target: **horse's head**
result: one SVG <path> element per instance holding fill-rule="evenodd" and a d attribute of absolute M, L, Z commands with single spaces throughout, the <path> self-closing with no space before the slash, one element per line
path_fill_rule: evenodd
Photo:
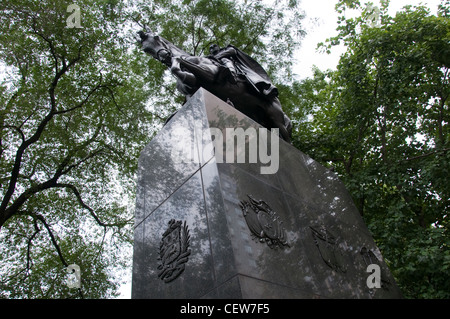
<path fill-rule="evenodd" d="M 144 51 L 168 66 L 172 65 L 171 64 L 172 53 L 166 44 L 163 39 L 156 35 L 154 35 L 150 32 L 139 31 L 138 33 L 140 37 L 140 42 Z"/>

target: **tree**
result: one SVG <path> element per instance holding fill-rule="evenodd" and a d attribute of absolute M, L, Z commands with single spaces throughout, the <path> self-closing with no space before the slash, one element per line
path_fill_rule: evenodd
<path fill-rule="evenodd" d="M 115 0 L 79 0 L 76 5 L 54 0 L 37 1 L 14 0 L 0 5 L 0 63 L 7 72 L 0 85 L 0 181 L 1 185 L 0 222 L 0 297 L 17 298 L 103 298 L 116 296 L 119 281 L 115 278 L 117 271 L 129 266 L 131 256 L 122 254 L 128 252 L 132 239 L 133 201 L 137 160 L 140 152 L 170 113 L 181 106 L 182 96 L 176 93 L 175 82 L 161 64 L 145 55 L 133 38 L 144 24 L 193 54 L 206 54 L 210 44 L 214 42 L 222 46 L 232 42 L 260 60 L 278 82 L 289 80 L 290 59 L 302 35 L 297 1 L 278 1 L 275 8 L 255 0 L 242 3 L 228 0 L 198 1 L 159 0 L 130 2 Z M 73 262 L 81 267 L 81 290 L 70 290 L 65 283 L 67 266 Z"/>
<path fill-rule="evenodd" d="M 90 298 L 113 296 L 118 283 L 109 273 L 123 261 L 106 253 L 115 246 L 129 245 L 131 241 L 132 212 L 122 197 L 132 195 L 136 160 L 140 150 L 149 137 L 149 124 L 152 115 L 145 109 L 146 91 L 139 75 L 132 70 L 140 70 L 123 37 L 116 36 L 121 25 L 120 6 L 110 2 L 78 1 L 79 23 L 72 23 L 69 5 L 59 1 L 17 1 L 2 2 L 0 9 L 0 60 L 7 71 L 1 87 L 0 132 L 0 194 L 1 296 L 13 298 L 59 298 L 79 296 Z M 82 288 L 79 292 L 70 290 L 65 286 L 66 267 L 72 263 L 79 264 L 82 272 Z"/>
<path fill-rule="evenodd" d="M 448 17 L 448 2 L 440 6 L 439 15 L 435 16 L 425 7 L 406 7 L 394 17 L 387 15 L 388 1 L 382 1 L 378 23 L 373 19 L 374 6 L 362 6 L 358 1 L 340 1 L 337 6 L 338 12 L 351 8 L 360 10 L 361 16 L 352 19 L 340 18 L 339 36 L 329 40 L 328 50 L 333 44 L 344 42 L 348 50 L 341 58 L 336 71 L 320 75 L 299 85 L 304 89 L 311 85 L 317 92 L 308 99 L 316 102 L 317 107 L 310 112 L 312 120 L 307 122 L 308 127 L 315 127 L 309 134 L 298 130 L 296 143 L 315 158 L 338 172 L 349 190 L 393 273 L 405 297 L 414 298 L 448 298 L 450 289 L 447 275 L 450 263 L 448 219 L 450 190 L 447 180 L 449 172 L 449 83 L 450 21 Z"/>

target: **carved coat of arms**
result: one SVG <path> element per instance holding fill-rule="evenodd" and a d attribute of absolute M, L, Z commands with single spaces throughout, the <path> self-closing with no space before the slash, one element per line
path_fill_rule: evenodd
<path fill-rule="evenodd" d="M 191 252 L 189 248 L 190 240 L 189 230 L 185 221 L 182 226 L 182 222 L 171 219 L 168 224 L 169 225 L 168 229 L 164 232 L 160 243 L 159 256 L 160 263 L 158 267 L 159 272 L 157 276 L 167 284 L 177 278 L 185 269 L 185 265 Z"/>
<path fill-rule="evenodd" d="M 249 200 L 244 200 L 240 202 L 240 206 L 247 224 L 253 236 L 257 238 L 262 242 L 266 242 L 271 248 L 278 246 L 278 247 L 289 246 L 288 242 L 287 242 L 285 230 L 276 212 L 272 210 L 266 202 L 261 200 L 255 200 L 251 195 L 247 195 Z"/>
<path fill-rule="evenodd" d="M 343 255 L 338 246 L 338 241 L 336 237 L 324 228 L 315 229 L 317 228 L 310 227 L 314 241 L 317 247 L 322 258 L 327 265 L 334 270 L 340 272 L 345 273 L 346 271 L 345 263 L 343 259 Z"/>

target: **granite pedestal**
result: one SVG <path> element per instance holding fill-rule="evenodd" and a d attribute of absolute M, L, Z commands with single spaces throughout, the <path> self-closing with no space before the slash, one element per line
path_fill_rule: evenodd
<path fill-rule="evenodd" d="M 401 297 L 399 290 L 375 243 L 345 188 L 336 175 L 288 143 L 267 133 L 257 123 L 205 90 L 200 89 L 178 112 L 144 149 L 139 160 L 136 207 L 132 288 L 132 298 L 391 298 Z M 241 127 L 247 134 L 243 144 L 237 138 L 232 146 L 227 134 Z M 369 278 L 368 265 L 378 265 L 380 272 L 379 280 Z M 265 144 L 267 156 L 260 152 Z M 245 152 L 245 161 L 238 156 Z M 257 160 L 250 154 L 258 152 Z M 234 150 L 234 157 L 226 157 Z"/>

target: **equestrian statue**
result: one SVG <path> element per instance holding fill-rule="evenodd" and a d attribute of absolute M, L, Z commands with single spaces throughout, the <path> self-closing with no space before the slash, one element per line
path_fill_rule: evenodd
<path fill-rule="evenodd" d="M 154 58 L 166 65 L 177 80 L 177 89 L 188 98 L 202 87 L 234 107 L 268 129 L 278 128 L 280 137 L 290 143 L 291 139 L 292 123 L 283 111 L 278 96 L 278 90 L 272 83 L 268 75 L 261 65 L 248 55 L 232 45 L 222 48 L 215 44 L 210 47 L 210 54 L 206 56 L 195 56 L 187 53 L 166 39 L 147 30 L 138 32 L 143 50 Z"/>

